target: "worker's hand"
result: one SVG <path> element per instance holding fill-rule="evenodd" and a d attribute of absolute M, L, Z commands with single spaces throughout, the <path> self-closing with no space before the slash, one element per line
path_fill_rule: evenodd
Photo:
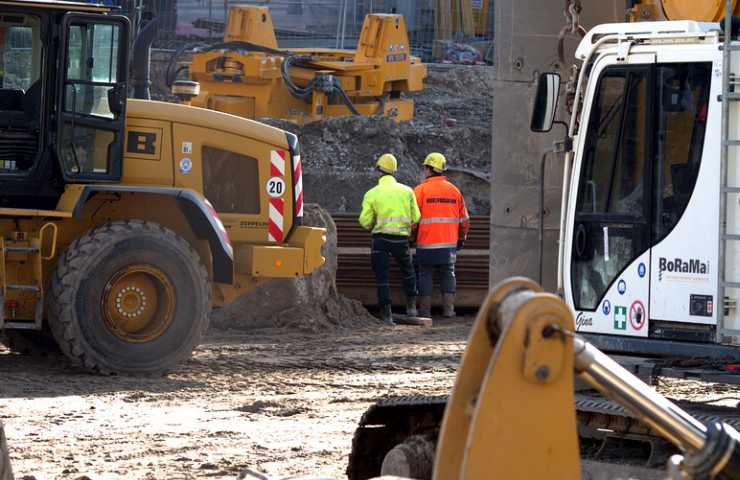
<path fill-rule="evenodd" d="M 462 250 L 460 249 L 464 248 L 465 240 L 463 239 L 459 239 L 457 243 L 457 247 L 455 248 L 458 250 Z"/>

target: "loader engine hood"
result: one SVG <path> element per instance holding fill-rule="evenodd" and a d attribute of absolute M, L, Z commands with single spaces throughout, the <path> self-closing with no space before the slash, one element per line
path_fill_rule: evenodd
<path fill-rule="evenodd" d="M 286 131 L 252 120 L 221 112 L 195 107 L 171 103 L 133 99 L 128 99 L 127 117 L 173 122 L 203 127 L 256 139 L 279 146 L 288 147 L 286 139 Z"/>

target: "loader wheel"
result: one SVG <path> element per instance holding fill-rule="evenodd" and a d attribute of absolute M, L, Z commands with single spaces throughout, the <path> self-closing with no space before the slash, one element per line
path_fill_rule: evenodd
<path fill-rule="evenodd" d="M 12 329 L 3 331 L 0 340 L 10 351 L 24 355 L 39 356 L 59 355 L 60 351 L 59 347 L 50 330 L 45 329 L 41 331 L 29 330 L 16 330 Z"/>
<path fill-rule="evenodd" d="M 73 242 L 59 259 L 52 282 L 49 314 L 51 329 L 63 353 L 84 368 L 105 373 L 161 373 L 189 357 L 207 328 L 211 299 L 211 290 L 207 274 L 197 254 L 186 241 L 168 229 L 153 223 L 132 220 L 112 222 L 96 228 Z"/>

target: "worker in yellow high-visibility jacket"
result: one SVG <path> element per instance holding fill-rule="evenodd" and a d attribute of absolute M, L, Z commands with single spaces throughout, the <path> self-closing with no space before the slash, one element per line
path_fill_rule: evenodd
<path fill-rule="evenodd" d="M 398 167 L 396 158 L 391 154 L 380 155 L 375 167 L 380 175 L 378 185 L 369 190 L 363 198 L 362 211 L 359 220 L 361 226 L 372 233 L 372 242 L 371 263 L 376 278 L 378 302 L 383 322 L 393 325 L 389 279 L 389 258 L 393 257 L 401 269 L 406 300 L 406 315 L 417 316 L 416 301 L 416 278 L 411 257 L 409 239 L 414 226 L 420 220 L 420 213 L 413 190 L 409 187 L 397 182 L 394 176 Z"/>

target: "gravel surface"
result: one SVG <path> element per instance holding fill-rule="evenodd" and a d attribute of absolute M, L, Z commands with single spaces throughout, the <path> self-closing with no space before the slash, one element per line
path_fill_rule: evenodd
<path fill-rule="evenodd" d="M 152 479 L 235 478 L 245 467 L 275 475 L 318 474 L 332 478 L 343 478 L 354 429 L 363 411 L 375 400 L 388 395 L 449 393 L 472 319 L 440 322 L 432 329 L 413 327 L 374 327 L 309 334 L 287 333 L 283 330 L 260 330 L 254 333 L 214 332 L 189 362 L 162 379 L 90 375 L 73 370 L 61 357 L 37 358 L 0 352 L 0 375 L 3 380 L 0 417 L 5 421 L 13 466 L 18 478 L 77 478 L 84 474 L 93 479 L 138 478 Z"/>
<path fill-rule="evenodd" d="M 246 334 L 242 331 L 213 331 L 191 360 L 165 377 L 96 376 L 73 370 L 62 357 L 28 357 L 0 351 L 0 376 L 2 383 L 0 418 L 5 422 L 16 478 L 35 479 L 161 479 L 219 478 L 233 479 L 246 468 L 278 476 L 309 474 L 339 479 L 344 477 L 352 436 L 359 418 L 370 404 L 387 395 L 439 395 L 449 393 L 473 318 L 436 321 L 434 328 L 368 326 L 357 329 L 342 328 L 315 333 L 299 333 L 276 329 L 262 329 Z M 737 405 L 740 387 L 663 379 L 656 388 L 666 396 L 696 400 L 724 399 L 718 404 Z M 583 478 L 622 478 L 626 468 L 589 463 L 583 465 L 594 473 Z M 638 470 L 637 478 L 661 478 L 659 472 Z"/>

